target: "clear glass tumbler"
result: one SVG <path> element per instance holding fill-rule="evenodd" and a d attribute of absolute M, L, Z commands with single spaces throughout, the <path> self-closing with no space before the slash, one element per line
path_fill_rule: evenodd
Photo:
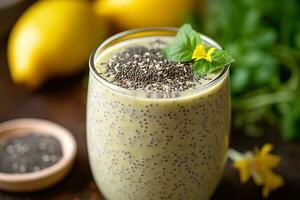
<path fill-rule="evenodd" d="M 226 153 L 228 146 L 230 123 L 229 66 L 225 66 L 221 73 L 215 79 L 204 85 L 173 98 L 150 98 L 133 90 L 122 88 L 107 81 L 99 75 L 95 67 L 96 62 L 104 50 L 123 41 L 138 38 L 154 36 L 173 36 L 177 33 L 175 28 L 158 28 L 156 29 L 141 29 L 124 32 L 111 37 L 101 44 L 90 57 L 90 70 L 87 107 L 87 136 L 89 159 L 93 175 L 99 188 L 106 199 L 111 200 L 156 200 L 160 199 L 207 200 L 215 189 L 221 177 L 226 157 Z M 211 39 L 203 35 L 199 35 L 205 43 L 220 49 L 219 45 Z"/>

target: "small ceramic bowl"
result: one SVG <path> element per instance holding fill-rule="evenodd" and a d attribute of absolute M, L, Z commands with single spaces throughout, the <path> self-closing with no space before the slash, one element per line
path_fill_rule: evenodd
<path fill-rule="evenodd" d="M 37 119 L 31 119 L 18 119 L 4 122 L 0 124 L 0 141 L 2 141 L 24 134 L 30 133 L 45 134 L 52 136 L 58 139 L 61 145 L 62 149 L 62 158 L 56 163 L 51 166 L 36 172 L 34 172 L 19 174 L 0 173 L 0 190 L 12 192 L 30 192 L 44 189 L 54 185 L 64 178 L 68 173 L 72 167 L 76 156 L 77 151 L 77 147 L 76 142 L 72 134 L 66 129 L 59 125 L 49 121 Z"/>

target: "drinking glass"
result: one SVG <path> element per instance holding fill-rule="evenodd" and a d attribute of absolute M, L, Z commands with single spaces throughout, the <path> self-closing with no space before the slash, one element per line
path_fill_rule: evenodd
<path fill-rule="evenodd" d="M 177 28 L 151 28 L 132 30 L 115 35 L 103 42 L 91 55 L 89 64 L 90 68 L 87 107 L 87 139 L 89 159 L 93 175 L 97 185 L 107 200 L 155 200 L 160 199 L 207 200 L 215 189 L 221 177 L 226 157 L 226 153 L 228 146 L 230 126 L 229 66 L 225 66 L 217 77 L 206 84 L 181 93 L 175 97 L 167 98 L 154 98 L 141 91 L 123 88 L 112 83 L 103 78 L 97 71 L 96 64 L 101 58 L 103 51 L 119 43 L 139 38 L 170 36 L 174 38 Z M 215 41 L 203 35 L 199 35 L 204 43 L 219 49 L 222 49 Z"/>

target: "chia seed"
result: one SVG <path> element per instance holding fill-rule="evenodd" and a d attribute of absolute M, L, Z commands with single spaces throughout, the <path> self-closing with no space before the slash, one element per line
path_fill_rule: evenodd
<path fill-rule="evenodd" d="M 61 146 L 59 142 L 55 137 L 51 136 L 47 136 L 42 134 L 32 133 L 30 132 L 24 135 L 15 137 L 1 143 L 0 144 L 0 172 L 3 173 L 18 174 L 39 171 L 48 167 L 56 163 L 61 159 L 62 155 L 62 150 Z"/>

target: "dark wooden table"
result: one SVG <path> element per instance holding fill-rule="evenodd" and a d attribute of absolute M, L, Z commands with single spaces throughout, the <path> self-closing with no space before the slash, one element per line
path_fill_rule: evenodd
<path fill-rule="evenodd" d="M 24 88 L 15 86 L 10 79 L 6 58 L 6 41 L 0 43 L 0 122 L 16 118 L 29 117 L 41 118 L 51 120 L 62 125 L 71 130 L 76 138 L 79 149 L 76 161 L 74 167 L 71 172 L 62 182 L 51 188 L 40 192 L 23 194 L 19 194 L 0 192 L 0 200 L 85 200 L 104 200 L 94 183 L 89 167 L 86 145 L 85 120 L 85 106 L 86 90 L 82 83 L 82 75 L 69 79 L 52 81 L 40 90 L 36 92 L 28 92 Z M 286 182 L 284 186 L 270 195 L 269 199 L 278 200 L 300 200 L 300 143 L 283 143 L 278 134 L 274 131 L 267 131 L 265 136 L 261 138 L 250 138 L 241 133 L 232 130 L 231 146 L 241 151 L 249 149 L 256 145 L 261 145 L 268 141 L 276 145 L 275 152 L 283 156 L 282 164 L 278 167 L 278 172 L 283 175 Z M 250 182 L 243 185 L 239 183 L 237 171 L 233 169 L 230 163 L 227 163 L 223 178 L 212 199 L 215 200 L 232 200 L 239 199 L 248 200 L 261 199 L 261 189 Z"/>

